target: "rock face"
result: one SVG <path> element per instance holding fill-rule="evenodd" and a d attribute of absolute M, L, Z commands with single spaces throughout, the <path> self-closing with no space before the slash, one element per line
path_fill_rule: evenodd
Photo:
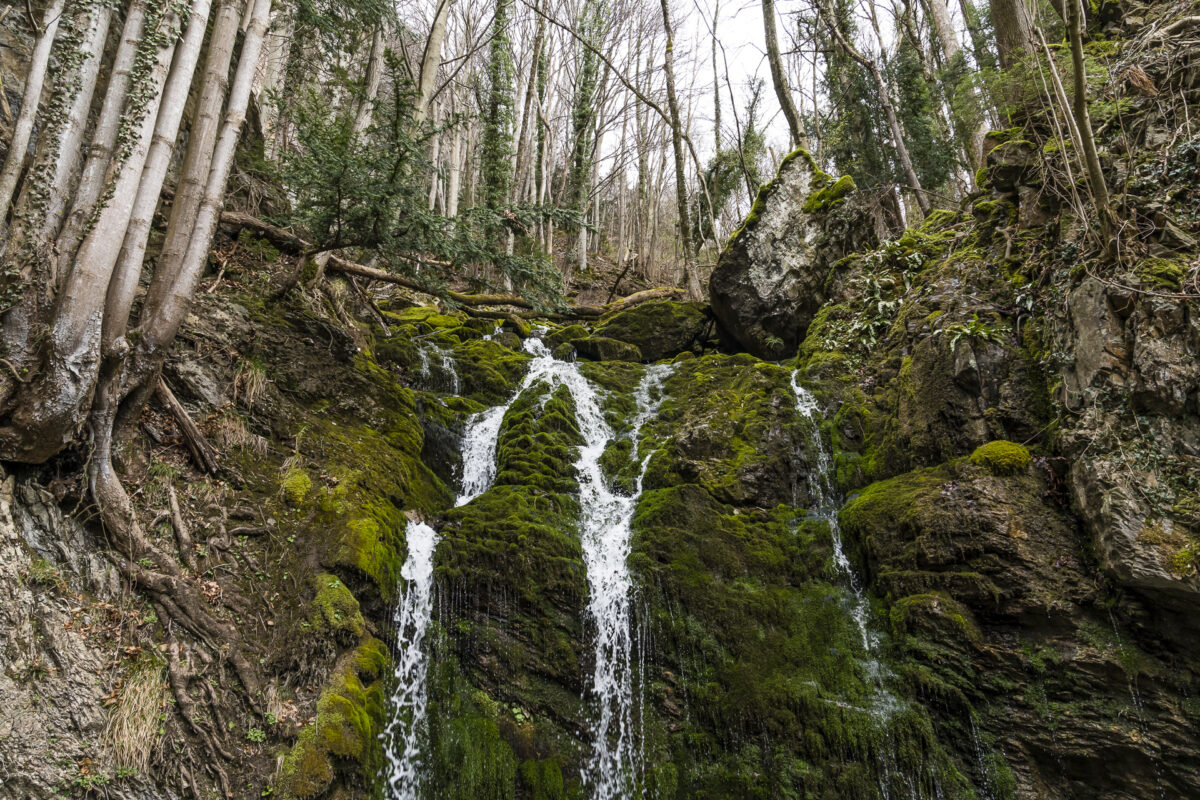
<path fill-rule="evenodd" d="M 871 241 L 863 218 L 848 199 L 854 184 L 848 177 L 835 181 L 815 167 L 808 153 L 798 149 L 782 161 L 776 179 L 762 187 L 746 221 L 725 247 L 710 280 L 710 304 L 719 322 L 745 349 L 763 358 L 781 358 L 794 351 L 817 311 L 828 297 L 826 283 L 837 259 Z"/>
<path fill-rule="evenodd" d="M 1194 479 L 1200 464 L 1200 320 L 1194 299 L 1147 294 L 1109 285 L 1089 276 L 1070 293 L 1058 338 L 1059 346 L 1074 355 L 1063 371 L 1062 398 L 1065 404 L 1083 412 L 1064 438 L 1064 450 L 1071 459 L 1070 485 L 1103 567 L 1124 585 L 1171 607 L 1194 609 L 1200 601 L 1200 582 L 1197 578 L 1196 524 L 1200 521 L 1200 497 Z M 1127 277 L 1133 287 L 1147 284 L 1135 274 Z"/>
<path fill-rule="evenodd" d="M 146 756 L 158 746 L 158 716 L 167 704 L 162 689 L 138 697 L 148 707 L 131 709 L 132 697 L 109 710 L 103 702 L 109 691 L 119 618 L 114 616 L 123 590 L 115 568 L 99 552 L 87 532 L 61 512 L 52 494 L 33 483 L 9 474 L 0 479 L 0 700 L 0 795 L 15 800 L 39 800 L 95 787 L 116 799 L 139 800 L 177 796 L 174 791 L 159 785 L 132 767 L 118 775 L 106 767 L 122 760 L 120 736 L 114 736 L 110 720 L 121 711 L 148 714 L 154 725 L 139 731 L 147 740 L 135 743 Z M 165 685 L 163 662 L 147 657 L 147 670 L 153 670 L 152 686 Z"/>

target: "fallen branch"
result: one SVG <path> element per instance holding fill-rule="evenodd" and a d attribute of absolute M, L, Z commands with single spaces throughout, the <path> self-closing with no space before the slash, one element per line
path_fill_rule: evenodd
<path fill-rule="evenodd" d="M 474 294 L 451 291 L 444 292 L 445 297 L 460 305 L 470 315 L 483 318 L 506 319 L 513 315 L 527 319 L 544 319 L 562 321 L 599 318 L 603 314 L 626 309 L 651 300 L 681 297 L 685 291 L 679 288 L 661 287 L 638 292 L 604 306 L 577 306 L 553 312 L 537 311 L 529 299 L 513 294 Z M 249 230 L 283 251 L 302 256 L 312 252 L 312 245 L 293 233 L 241 212 L 224 212 L 221 222 L 238 230 Z M 435 293 L 419 282 L 407 277 L 348 260 L 335 254 L 330 254 L 327 269 L 351 276 L 393 284 L 416 291 L 431 294 Z M 442 262 L 417 256 L 401 257 L 409 262 L 442 266 L 451 266 L 450 262 Z M 522 309 L 518 312 L 487 310 L 488 306 L 501 306 Z"/>
<path fill-rule="evenodd" d="M 195 574 L 198 572 L 193 542 L 188 528 L 184 520 L 175 490 L 173 485 L 168 485 L 168 497 L 173 526 L 175 531 L 181 559 L 185 565 Z"/>
<path fill-rule="evenodd" d="M 161 377 L 157 387 L 158 396 L 167 407 L 183 434 L 186 443 L 197 466 L 204 472 L 211 474 L 217 474 L 220 468 L 217 451 L 207 440 Z"/>
<path fill-rule="evenodd" d="M 605 314 L 627 309 L 645 302 L 662 299 L 683 297 L 684 291 L 681 287 L 659 287 L 634 293 L 604 306 L 603 310 Z"/>

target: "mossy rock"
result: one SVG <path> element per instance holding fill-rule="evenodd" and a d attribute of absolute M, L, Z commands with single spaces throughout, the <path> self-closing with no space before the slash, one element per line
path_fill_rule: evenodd
<path fill-rule="evenodd" d="M 381 641 L 371 638 L 340 659 L 331 679 L 317 703 L 316 719 L 302 730 L 296 743 L 283 759 L 275 779 L 275 789 L 283 800 L 308 800 L 325 796 L 335 784 L 370 795 L 379 779 L 383 760 L 381 736 L 385 722 L 385 703 L 384 680 L 389 660 L 386 647 Z"/>
<path fill-rule="evenodd" d="M 687 483 L 698 483 L 725 503 L 766 507 L 797 499 L 795 488 L 805 484 L 806 466 L 796 456 L 804 450 L 805 432 L 795 410 L 789 370 L 746 356 L 711 355 L 680 363 L 665 385 L 666 396 L 657 419 L 647 429 L 647 433 L 663 437 L 651 455 L 645 478 L 645 488 L 660 488 Z"/>
<path fill-rule="evenodd" d="M 626 342 L 637 347 L 646 361 L 655 362 L 703 345 L 705 333 L 710 323 L 704 304 L 691 302 L 655 301 L 641 304 L 632 308 L 616 312 L 604 318 L 596 330 L 596 335 Z"/>
<path fill-rule="evenodd" d="M 853 179 L 850 175 L 843 175 L 835 181 L 814 191 L 802 207 L 803 211 L 807 213 L 817 213 L 825 211 L 844 199 L 851 192 L 855 190 L 856 186 Z"/>
<path fill-rule="evenodd" d="M 568 325 L 552 331 L 545 335 L 544 340 L 548 347 L 552 349 L 556 346 L 565 343 L 573 342 L 577 340 L 586 338 L 591 335 L 588 330 L 583 326 L 578 324 Z"/>
<path fill-rule="evenodd" d="M 892 778 L 877 773 L 878 762 L 869 755 L 882 745 L 904 753 L 912 774 L 937 773 L 948 797 L 969 798 L 964 780 L 937 743 L 928 719 L 913 705 L 880 717 L 870 711 L 876 689 L 864 668 L 864 648 L 844 591 L 826 581 L 832 556 L 831 530 L 825 520 L 798 520 L 789 506 L 747 512 L 719 502 L 697 485 L 685 485 L 646 492 L 635 515 L 631 567 L 646 590 L 645 601 L 652 631 L 649 692 L 660 722 L 646 725 L 648 762 L 672 764 L 669 773 L 655 772 L 653 780 L 675 788 L 675 796 L 706 799 L 799 797 L 876 798 Z M 772 747 L 757 746 L 768 736 Z M 686 713 L 678 699 L 686 696 Z"/>
<path fill-rule="evenodd" d="M 460 383 L 460 393 L 486 406 L 500 404 L 509 398 L 521 382 L 526 372 L 530 356 L 519 349 L 514 349 L 497 340 L 472 339 L 453 346 L 453 353 Z"/>
<path fill-rule="evenodd" d="M 1135 274 L 1147 285 L 1156 289 L 1170 291 L 1178 291 L 1191 266 L 1187 259 L 1146 258 L 1139 262 L 1135 269 Z"/>
<path fill-rule="evenodd" d="M 622 361 L 639 362 L 643 360 L 643 354 L 637 346 L 617 339 L 600 336 L 591 336 L 581 339 L 575 340 L 571 343 L 580 357 L 596 361 Z"/>
<path fill-rule="evenodd" d="M 327 573 L 321 573 L 314 578 L 315 595 L 313 600 L 314 612 L 309 618 L 310 631 L 319 636 L 326 635 L 336 638 L 350 637 L 354 641 L 366 634 L 366 624 L 360 609 L 359 602 L 345 585 L 334 575 Z"/>
<path fill-rule="evenodd" d="M 1025 471 L 1031 462 L 1032 457 L 1028 449 L 1022 445 L 1007 441 L 998 440 L 979 446 L 970 456 L 971 463 L 987 468 L 997 475 L 1006 475 L 1015 474 Z"/>
<path fill-rule="evenodd" d="M 434 306 L 415 306 L 396 311 L 385 311 L 386 317 L 401 324 L 424 323 L 432 328 L 439 329 L 454 329 L 464 324 L 467 320 L 466 315 L 455 313 L 447 313 Z"/>
<path fill-rule="evenodd" d="M 285 473 L 280 482 L 280 490 L 286 502 L 294 508 L 298 508 L 304 504 L 312 488 L 312 481 L 305 470 L 299 467 L 292 467 Z"/>

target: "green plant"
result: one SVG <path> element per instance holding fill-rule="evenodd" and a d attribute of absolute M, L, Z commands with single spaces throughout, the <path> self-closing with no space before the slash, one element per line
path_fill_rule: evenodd
<path fill-rule="evenodd" d="M 260 743 L 266 739 L 266 734 L 261 728 L 253 727 L 246 732 L 246 739 L 251 742 Z"/>
<path fill-rule="evenodd" d="M 999 343 L 1003 341 L 1001 332 L 981 321 L 977 313 L 972 315 L 971 321 L 965 324 L 959 323 L 952 323 L 941 328 L 935 332 L 948 336 L 951 349 L 955 347 L 960 339 L 965 338 Z"/>

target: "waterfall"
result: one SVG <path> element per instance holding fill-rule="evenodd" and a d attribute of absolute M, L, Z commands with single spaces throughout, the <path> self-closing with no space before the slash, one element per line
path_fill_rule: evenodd
<path fill-rule="evenodd" d="M 392 800 L 417 800 L 422 780 L 422 742 L 427 709 L 427 687 L 428 656 L 424 644 L 432 614 L 433 565 L 434 552 L 439 538 L 437 532 L 425 523 L 413 521 L 408 524 L 406 531 L 408 554 L 402 569 L 404 582 L 394 618 L 398 646 L 395 661 L 394 675 L 395 683 L 391 700 L 392 714 L 383 736 L 387 745 L 385 749 L 389 767 L 387 778 Z"/>
<path fill-rule="evenodd" d="M 460 392 L 460 380 L 452 353 L 439 345 L 429 342 L 416 349 L 419 361 L 418 375 L 427 380 L 431 378 L 432 370 L 431 354 L 437 358 L 441 374 L 439 380 L 435 382 L 432 388 L 448 390 L 448 393 L 457 396 Z"/>
<path fill-rule="evenodd" d="M 632 606 L 633 586 L 627 563 L 631 542 L 631 522 L 650 457 L 640 454 L 639 437 L 643 425 L 655 416 L 662 401 L 663 386 L 672 366 L 648 366 L 635 391 L 637 410 L 631 425 L 632 457 L 639 467 L 634 493 L 628 496 L 612 491 L 599 463 L 602 455 L 615 436 L 602 411 L 598 394 L 574 363 L 554 359 L 541 339 L 529 338 L 523 348 L 533 357 L 521 385 L 506 403 L 470 416 L 462 442 L 462 480 L 455 506 L 463 506 L 486 491 L 496 478 L 498 442 L 505 414 L 520 395 L 539 380 L 567 388 L 573 399 L 582 439 L 576 463 L 581 512 L 580 537 L 589 588 L 588 614 L 596 630 L 595 661 L 590 688 L 598 710 L 593 726 L 594 750 L 583 775 L 594 800 L 622 800 L 639 794 L 640 746 L 635 730 L 634 641 Z M 429 525 L 415 521 L 408 524 L 408 555 L 401 573 L 405 581 L 395 616 L 398 643 L 391 719 L 383 735 L 387 743 L 389 800 L 419 800 L 422 786 L 422 747 L 426 733 L 428 656 L 425 641 L 432 614 L 433 561 L 438 535 Z M 446 368 L 448 355 L 433 346 Z"/>
<path fill-rule="evenodd" d="M 631 424 L 632 457 L 640 467 L 633 494 L 628 496 L 612 491 L 600 465 L 600 458 L 615 436 L 602 411 L 598 394 L 574 363 L 554 359 L 541 339 L 530 338 L 524 348 L 535 357 L 517 395 L 539 380 L 566 387 L 574 400 L 576 417 L 583 440 L 575 463 L 581 511 L 580 537 L 589 588 L 588 616 L 595 627 L 595 659 L 590 688 L 598 712 L 592 726 L 594 752 L 585 767 L 584 779 L 594 800 L 616 800 L 637 795 L 636 781 L 640 766 L 640 744 L 635 730 L 634 641 L 632 606 L 632 582 L 627 563 L 631 542 L 631 523 L 649 458 L 640 456 L 639 437 L 642 426 L 656 414 L 661 403 L 663 384 L 673 367 L 648 366 L 634 393 L 638 409 Z M 492 409 L 478 423 L 497 434 L 478 440 L 481 448 L 469 461 L 492 473 L 472 473 L 464 448 L 464 496 L 472 491 L 468 480 L 477 480 L 479 486 L 487 486 L 494 475 L 496 442 L 504 410 Z"/>
<path fill-rule="evenodd" d="M 833 548 L 833 561 L 836 572 L 851 594 L 849 610 L 859 632 L 867 658 L 865 665 L 867 674 L 875 686 L 871 711 L 879 718 L 885 718 L 900 708 L 900 702 L 883 684 L 889 673 L 878 655 L 879 637 L 870 627 L 870 607 L 859 578 L 845 553 L 838 515 L 841 499 L 836 489 L 831 454 L 821 434 L 820 426 L 821 412 L 814 396 L 798 383 L 798 370 L 791 374 L 791 385 L 795 395 L 797 412 L 811 423 L 809 430 L 809 456 L 813 460 L 810 483 L 814 492 L 810 513 L 829 524 Z"/>
<path fill-rule="evenodd" d="M 439 355 L 443 371 L 448 376 L 451 394 L 457 396 L 460 391 L 460 381 L 455 362 L 451 352 L 439 346 L 434 346 L 435 353 Z"/>
<path fill-rule="evenodd" d="M 840 502 L 833 478 L 832 458 L 822 436 L 819 423 L 821 418 L 820 409 L 814 396 L 798 383 L 798 370 L 791 374 L 791 384 L 796 400 L 796 411 L 811 423 L 809 430 L 809 456 L 813 461 L 810 484 L 813 490 L 811 514 L 828 522 L 832 536 L 834 566 L 839 576 L 850 589 L 853 595 L 851 612 L 861 636 L 864 648 L 873 659 L 878 642 L 868 625 L 870 609 L 858 577 L 845 554 L 838 516 Z"/>
<path fill-rule="evenodd" d="M 635 391 L 637 411 L 631 427 L 632 457 L 640 466 L 633 494 L 627 496 L 611 491 L 598 462 L 613 435 L 599 410 L 590 386 L 584 382 L 584 391 L 576 395 L 577 415 L 585 440 L 576 463 L 580 483 L 581 539 L 589 586 L 588 613 L 596 629 L 595 656 L 591 688 L 600 712 L 594 726 L 594 750 L 584 775 L 594 800 L 616 800 L 637 795 L 637 775 L 640 770 L 640 748 L 634 726 L 634 695 L 634 638 L 632 608 L 633 585 L 627 562 L 632 538 L 631 523 L 650 456 L 639 459 L 639 437 L 642 426 L 656 414 L 661 403 L 663 382 L 670 373 L 671 366 L 649 366 Z"/>

